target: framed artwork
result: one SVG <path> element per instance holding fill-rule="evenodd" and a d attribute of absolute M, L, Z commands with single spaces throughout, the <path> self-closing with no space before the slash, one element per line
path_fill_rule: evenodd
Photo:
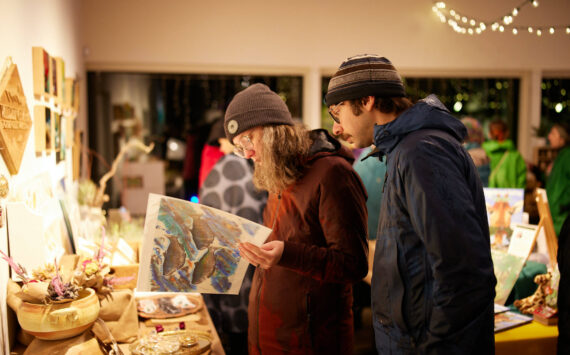
<path fill-rule="evenodd" d="M 511 227 L 511 223 L 522 223 L 522 214 L 524 202 L 524 189 L 496 188 L 484 188 L 484 193 L 485 197 L 491 242 L 491 247 L 497 250 L 507 251 L 509 246 L 511 236 L 513 231 Z"/>
<path fill-rule="evenodd" d="M 57 73 L 57 61 L 55 57 L 50 56 L 49 59 L 49 64 L 50 86 L 50 96 L 54 97 L 57 99 L 58 90 Z"/>
<path fill-rule="evenodd" d="M 56 65 L 56 87 L 57 93 L 56 93 L 58 105 L 63 105 L 64 100 L 65 84 L 65 63 L 61 57 L 55 57 Z"/>
<path fill-rule="evenodd" d="M 137 288 L 138 291 L 169 292 L 188 292 L 238 294 L 249 263 L 241 257 L 237 246 L 238 242 L 247 242 L 260 246 L 270 234 L 271 229 L 226 212 L 192 202 L 150 193 L 147 207 Z"/>
<path fill-rule="evenodd" d="M 56 163 L 59 163 L 61 160 L 60 151 L 61 153 L 61 117 L 58 113 L 52 112 L 53 138 L 54 150 L 56 154 Z"/>
<path fill-rule="evenodd" d="M 51 93 L 52 81 L 50 73 L 50 64 L 51 60 L 48 52 L 41 47 L 33 47 L 32 49 L 33 71 L 34 95 L 38 97 L 49 97 Z"/>

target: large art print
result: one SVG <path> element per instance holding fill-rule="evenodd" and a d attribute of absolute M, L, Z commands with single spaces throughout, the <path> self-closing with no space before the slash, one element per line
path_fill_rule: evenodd
<path fill-rule="evenodd" d="M 232 214 L 196 203 L 155 194 L 149 194 L 137 290 L 142 291 L 173 292 L 188 292 L 238 294 L 248 265 L 247 261 L 241 257 L 237 245 L 241 242 L 248 242 L 260 246 L 267 238 L 272 230 Z"/>
<path fill-rule="evenodd" d="M 524 189 L 504 188 L 484 188 L 484 190 L 491 243 L 491 247 L 496 250 L 507 251 L 509 247 L 511 236 L 513 233 L 511 226 L 512 223 L 521 223 L 522 219 L 524 200 Z"/>

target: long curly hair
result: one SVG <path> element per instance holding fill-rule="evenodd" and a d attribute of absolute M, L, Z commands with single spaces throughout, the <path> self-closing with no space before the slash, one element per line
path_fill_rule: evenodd
<path fill-rule="evenodd" d="M 309 132 L 303 124 L 297 123 L 293 126 L 285 125 L 271 125 L 263 127 L 261 142 L 263 145 L 263 153 L 260 162 L 255 167 L 253 182 L 256 187 L 271 192 L 278 192 L 282 191 L 291 185 L 304 175 L 305 168 L 305 164 L 307 160 L 312 142 Z"/>

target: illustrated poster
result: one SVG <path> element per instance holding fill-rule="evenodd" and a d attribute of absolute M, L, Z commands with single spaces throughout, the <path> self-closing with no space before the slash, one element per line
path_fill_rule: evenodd
<path fill-rule="evenodd" d="M 513 231 L 511 227 L 511 223 L 522 223 L 522 216 L 524 201 L 524 189 L 504 188 L 484 188 L 484 190 L 491 243 L 491 247 L 496 250 L 507 251 L 509 246 L 511 236 Z"/>
<path fill-rule="evenodd" d="M 238 294 L 249 262 L 241 258 L 237 246 L 238 242 L 249 242 L 260 247 L 269 236 L 271 229 L 223 211 L 192 202 L 155 194 L 149 194 L 143 238 L 142 253 L 137 287 L 137 291 L 221 293 L 226 294 Z"/>
<path fill-rule="evenodd" d="M 525 258 L 494 250 L 491 251 L 492 256 L 494 271 L 497 280 L 496 289 L 496 295 L 494 300 L 495 304 L 504 305 L 510 293 L 516 282 L 525 262 Z"/>

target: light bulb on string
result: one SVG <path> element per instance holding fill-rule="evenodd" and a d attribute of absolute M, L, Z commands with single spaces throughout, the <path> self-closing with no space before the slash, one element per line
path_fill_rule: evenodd
<path fill-rule="evenodd" d="M 517 16 L 519 11 L 519 10 L 518 8 L 514 8 L 512 12 L 512 16 Z"/>
<path fill-rule="evenodd" d="M 570 34 L 570 27 L 566 27 L 566 34 Z"/>
<path fill-rule="evenodd" d="M 533 28 L 529 26 L 528 28 L 528 32 L 531 33 L 533 33 Z"/>
<path fill-rule="evenodd" d="M 516 35 L 517 35 L 518 31 L 517 28 L 513 28 L 512 31 L 513 34 Z"/>
<path fill-rule="evenodd" d="M 554 27 L 550 27 L 549 32 L 551 33 L 549 34 L 554 34 L 555 32 L 555 31 Z"/>
<path fill-rule="evenodd" d="M 537 36 L 541 36 L 542 34 L 542 33 L 541 29 L 537 29 L 536 32 Z"/>
<path fill-rule="evenodd" d="M 534 8 L 535 6 L 535 8 L 539 6 L 539 2 L 536 0 L 532 0 L 531 3 Z"/>

